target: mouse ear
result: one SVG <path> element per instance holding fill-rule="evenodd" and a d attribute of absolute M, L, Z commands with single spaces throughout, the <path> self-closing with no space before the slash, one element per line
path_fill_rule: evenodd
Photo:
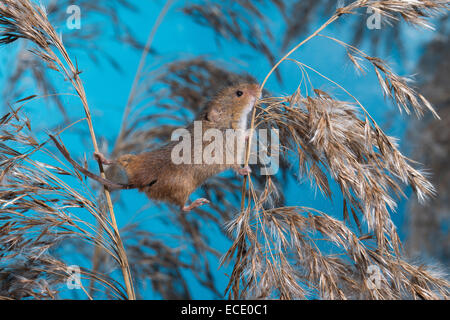
<path fill-rule="evenodd" d="M 217 122 L 218 121 L 220 116 L 218 111 L 216 109 L 212 109 L 208 111 L 206 115 L 206 120 L 213 122 Z"/>

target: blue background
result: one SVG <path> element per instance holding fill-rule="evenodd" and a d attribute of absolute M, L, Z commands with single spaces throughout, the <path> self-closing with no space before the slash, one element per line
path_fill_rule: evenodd
<path fill-rule="evenodd" d="M 246 71 L 261 82 L 272 66 L 261 54 L 232 40 L 219 40 L 211 29 L 198 25 L 179 10 L 184 1 L 176 1 L 165 18 L 157 33 L 152 47 L 157 54 L 148 56 L 146 71 L 176 59 L 203 55 L 218 61 L 225 62 L 234 72 Z M 97 44 L 119 60 L 123 71 L 119 72 L 108 64 L 93 62 L 84 51 L 70 51 L 72 59 L 76 57 L 90 106 L 97 135 L 106 138 L 109 146 L 113 144 L 119 131 L 123 113 L 139 61 L 141 53 L 128 45 L 112 40 L 108 33 L 111 27 L 107 22 L 99 20 L 98 26 L 107 31 Z M 315 38 L 291 56 L 314 68 L 343 86 L 357 97 L 386 132 L 401 139 L 404 135 L 409 116 L 399 114 L 397 109 L 384 99 L 375 75 L 370 69 L 365 76 L 358 75 L 353 66 L 345 57 L 345 51 L 337 44 L 325 38 Z M 338 186 L 332 183 L 332 190 L 335 195 L 333 201 L 327 201 L 311 187 L 309 181 L 297 181 L 291 178 L 285 189 L 287 205 L 301 205 L 317 209 L 339 218 L 342 218 L 342 204 Z M 380 55 L 388 60 L 395 71 L 401 75 L 412 74 L 425 42 L 430 39 L 432 32 L 408 28 L 404 28 L 406 59 L 401 59 L 396 51 Z M 136 1 L 139 13 L 123 10 L 119 14 L 140 41 L 144 44 L 164 1 Z M 277 95 L 294 93 L 301 75 L 294 63 L 286 62 L 281 68 L 284 81 L 281 86 L 273 76 L 266 87 Z M 137 210 L 148 203 L 147 197 L 135 191 L 126 191 L 126 197 L 122 194 L 125 205 L 116 207 L 119 226 L 125 226 Z M 34 123 L 46 127 L 48 123 L 58 123 L 61 119 L 55 110 L 44 107 L 37 101 L 26 105 L 26 111 Z M 144 226 L 156 233 L 170 232 L 175 233 L 180 231 L 163 225 L 154 216 L 164 214 L 164 210 L 151 206 L 138 216 L 146 221 Z M 268 7 L 263 10 L 269 19 L 272 31 L 276 39 L 272 45 L 277 58 L 283 55 L 280 51 L 283 28 L 278 11 Z M 351 42 L 353 31 L 349 24 L 341 23 L 329 26 L 323 33 L 347 42 Z M 223 291 L 227 284 L 230 267 L 219 268 L 219 261 L 211 255 L 210 262 L 218 287 Z M 87 150 L 74 132 L 64 136 L 66 145 L 71 146 L 71 152 L 79 158 L 85 153 L 89 156 L 93 150 Z M 218 231 L 202 225 L 217 251 L 225 253 L 230 244 Z M 405 237 L 405 221 L 406 201 L 401 199 L 397 212 L 393 214 L 393 219 L 399 230 L 401 240 Z M 200 286 L 190 274 L 186 272 L 193 298 L 216 298 L 209 291 Z M 84 117 L 82 106 L 77 98 L 66 97 L 64 101 L 73 119 Z M 316 87 L 326 90 L 343 99 L 349 99 L 344 93 L 313 76 Z M 3 69 L 11 53 L 11 47 L 0 47 Z M 60 92 L 73 92 L 67 83 L 56 72 L 53 76 L 61 83 Z M 64 37 L 78 31 L 63 26 L 57 26 Z M 148 287 L 144 298 L 161 298 Z M 315 24 L 317 28 L 328 17 L 319 17 Z M 369 53 L 370 42 L 366 41 L 361 48 Z M 82 264 L 76 257 L 72 257 L 74 262 Z M 82 25 L 93 22 L 82 20 Z M 363 23 L 365 18 L 359 17 Z M 407 189 L 408 196 L 412 193 Z"/>

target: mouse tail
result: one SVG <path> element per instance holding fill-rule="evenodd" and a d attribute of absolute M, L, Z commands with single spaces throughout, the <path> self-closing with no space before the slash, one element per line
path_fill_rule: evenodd
<path fill-rule="evenodd" d="M 100 183 L 105 187 L 110 190 L 125 189 L 131 189 L 136 187 L 130 184 L 124 184 L 116 183 L 107 179 L 101 177 L 91 172 L 82 166 L 72 159 L 69 153 L 65 147 L 59 143 L 55 136 L 49 134 L 50 138 L 51 138 L 58 149 L 67 161 L 74 167 L 83 174 L 88 177 Z"/>

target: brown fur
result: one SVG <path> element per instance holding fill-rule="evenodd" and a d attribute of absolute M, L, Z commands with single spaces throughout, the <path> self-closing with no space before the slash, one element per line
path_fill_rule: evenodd
<path fill-rule="evenodd" d="M 153 151 L 143 153 L 136 155 L 129 154 L 123 155 L 113 161 L 105 160 L 103 156 L 99 158 L 111 165 L 106 172 L 107 179 L 102 178 L 90 172 L 75 162 L 64 148 L 60 145 L 56 139 L 52 138 L 59 149 L 63 154 L 79 171 L 101 183 L 109 189 L 125 189 L 136 188 L 152 199 L 172 203 L 183 208 L 190 195 L 209 178 L 229 168 L 239 170 L 240 166 L 236 159 L 232 164 L 194 164 L 193 158 L 195 151 L 191 149 L 192 164 L 174 164 L 171 160 L 172 148 L 180 142 L 171 142 Z M 201 121 L 203 134 L 206 130 L 213 128 L 223 132 L 227 129 L 246 129 L 247 117 L 260 94 L 259 86 L 255 84 L 241 84 L 224 89 L 209 102 L 203 112 L 194 120 Z M 194 137 L 194 122 L 186 128 L 190 132 L 192 140 L 199 137 Z M 202 144 L 203 148 L 212 142 L 203 140 Z M 237 91 L 242 91 L 242 95 L 238 96 Z"/>
<path fill-rule="evenodd" d="M 149 198 L 172 203 L 182 207 L 187 201 L 189 196 L 210 177 L 230 168 L 238 169 L 240 167 L 237 163 L 231 164 L 192 164 L 175 164 L 170 160 L 172 149 L 178 142 L 171 142 L 153 151 L 135 155 L 126 154 L 116 159 L 116 164 L 125 169 L 128 179 L 128 183 L 138 186 L 139 191 L 145 192 Z M 206 107 L 196 120 L 202 121 L 203 132 L 212 127 L 223 131 L 230 128 L 238 129 L 246 105 L 259 95 L 257 85 L 251 84 L 245 84 L 227 88 L 218 94 Z M 194 138 L 193 123 L 186 128 Z M 241 90 L 244 94 L 240 97 L 236 96 L 236 90 Z M 203 142 L 204 147 L 211 142 Z"/>

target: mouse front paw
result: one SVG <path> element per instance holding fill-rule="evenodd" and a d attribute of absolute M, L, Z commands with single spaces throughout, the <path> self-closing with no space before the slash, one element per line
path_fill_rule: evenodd
<path fill-rule="evenodd" d="M 241 175 L 245 176 L 250 174 L 252 171 L 249 166 L 244 166 L 246 167 L 240 168 L 238 169 L 238 173 Z"/>

